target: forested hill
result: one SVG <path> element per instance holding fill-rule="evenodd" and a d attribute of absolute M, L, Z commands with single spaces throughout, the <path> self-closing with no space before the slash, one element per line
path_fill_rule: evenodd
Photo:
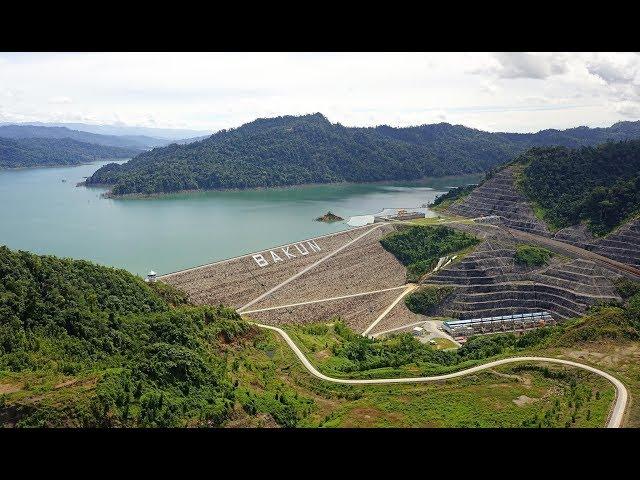
<path fill-rule="evenodd" d="M 594 147 L 584 147 L 577 149 L 571 149 L 560 147 L 533 148 L 517 158 L 515 163 L 523 165 L 519 181 L 521 190 L 536 204 L 539 213 L 547 223 L 553 227 L 560 228 L 586 222 L 592 232 L 599 235 L 607 233 L 627 219 L 640 213 L 640 140 L 633 141 L 610 142 Z"/>
<path fill-rule="evenodd" d="M 166 140 L 140 135 L 105 135 L 70 129 L 66 127 L 54 127 L 34 125 L 0 125 L 0 137 L 17 139 L 32 138 L 38 138 L 61 139 L 66 138 L 82 142 L 90 143 L 107 146 L 129 148 L 134 148 L 139 151 L 143 151 L 153 147 L 166 145 L 170 142 Z"/>
<path fill-rule="evenodd" d="M 279 117 L 255 120 L 236 129 L 221 131 L 201 141 L 185 145 L 175 144 L 145 152 L 123 165 L 105 165 L 89 178 L 87 183 L 113 185 L 112 194 L 148 194 L 200 189 L 245 188 L 283 186 L 306 183 L 357 182 L 416 179 L 427 176 L 457 175 L 483 172 L 510 159 L 533 145 L 563 145 L 568 146 L 597 144 L 609 138 L 619 139 L 640 137 L 640 122 L 619 123 L 607 129 L 578 128 L 565 131 L 548 130 L 534 134 L 491 133 L 445 123 L 404 128 L 383 126 L 372 128 L 354 128 L 331 123 L 322 115 L 318 113 L 312 115 Z"/>
<path fill-rule="evenodd" d="M 139 153 L 139 149 L 105 146 L 81 142 L 67 138 L 61 139 L 35 138 L 13 139 L 0 137 L 0 169 L 51 166 L 76 165 L 93 161 L 97 159 L 127 158 Z"/>
<path fill-rule="evenodd" d="M 630 122 L 630 120 L 616 123 L 610 127 L 603 128 L 601 127 L 596 128 L 580 127 L 564 130 L 549 129 L 540 131 L 534 134 L 506 133 L 501 134 L 508 140 L 524 144 L 530 146 L 545 146 L 554 145 L 575 148 L 583 146 L 591 146 L 601 144 L 607 141 L 619 141 L 637 138 L 640 138 L 640 121 Z"/>
<path fill-rule="evenodd" d="M 236 395 L 219 342 L 229 342 L 251 328 L 233 310 L 222 307 L 189 307 L 182 293 L 164 284 L 147 284 L 141 279 L 125 271 L 96 265 L 90 262 L 36 255 L 0 247 L 0 378 L 6 392 L 18 392 L 11 398 L 0 398 L 0 425 L 101 427 L 116 426 L 219 426 L 230 415 Z"/>

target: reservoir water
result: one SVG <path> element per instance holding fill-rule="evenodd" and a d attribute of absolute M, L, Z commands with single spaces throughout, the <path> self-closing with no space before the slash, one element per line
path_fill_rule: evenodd
<path fill-rule="evenodd" d="M 379 184 L 335 184 L 264 190 L 209 192 L 170 195 L 145 199 L 101 199 L 104 189 L 74 186 L 106 162 L 98 162 L 90 165 L 70 167 L 0 171 L 0 244 L 12 248 L 89 260 L 143 274 L 152 269 L 161 274 L 349 228 L 346 221 L 352 216 L 373 214 L 385 208 L 419 207 L 454 186 L 478 182 L 479 176 L 472 176 Z M 329 224 L 313 221 L 328 210 L 344 218 L 344 222 Z"/>

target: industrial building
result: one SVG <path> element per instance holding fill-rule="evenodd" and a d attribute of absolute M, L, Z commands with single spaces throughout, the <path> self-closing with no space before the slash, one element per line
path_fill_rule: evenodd
<path fill-rule="evenodd" d="M 542 311 L 543 312 L 526 313 L 461 320 L 452 320 L 443 322 L 443 330 L 453 337 L 466 337 L 474 334 L 478 334 L 522 330 L 542 327 L 557 323 L 548 311 Z"/>

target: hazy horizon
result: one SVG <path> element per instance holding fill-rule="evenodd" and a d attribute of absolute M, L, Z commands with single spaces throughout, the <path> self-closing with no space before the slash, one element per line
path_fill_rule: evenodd
<path fill-rule="evenodd" d="M 622 121 L 640 119 L 640 54 L 634 53 L 224 53 L 0 53 L 0 123 L 62 123 L 189 130 L 208 133 L 236 127 L 259 118 L 320 112 L 332 122 L 350 126 L 387 125 L 401 127 L 445 122 L 493 132 L 533 132 L 549 128 L 564 129 L 580 126 L 603 127 Z"/>
<path fill-rule="evenodd" d="M 76 122 L 44 122 L 40 121 L 24 122 L 0 122 L 0 126 L 7 125 L 15 125 L 53 127 L 65 127 L 72 130 L 84 127 L 95 127 L 84 130 L 91 133 L 95 133 L 118 136 L 129 135 L 156 136 L 158 138 L 166 138 L 162 135 L 157 134 L 153 131 L 158 131 L 177 132 L 171 137 L 167 136 L 168 139 L 174 137 L 178 140 L 184 138 L 176 133 L 183 131 L 185 135 L 198 136 L 210 134 L 214 134 L 222 130 L 234 129 L 258 119 L 273 118 L 280 116 L 305 116 L 323 112 L 307 112 L 309 113 L 291 114 L 285 114 L 268 117 L 259 117 L 236 126 L 225 127 L 215 130 L 196 130 L 185 128 L 147 127 L 139 125 L 128 125 L 123 123 L 117 124 L 111 124 Z M 433 122 L 410 125 L 391 125 L 387 124 L 367 125 L 348 125 L 348 127 L 370 127 L 389 126 L 395 128 L 405 128 L 446 123 L 456 126 L 461 126 L 486 131 L 493 133 L 536 133 L 545 130 L 554 129 L 549 127 L 539 129 L 528 132 L 522 131 L 516 131 L 496 130 L 492 131 L 481 129 L 467 125 L 456 123 L 443 121 L 439 122 Z M 628 121 L 640 121 L 640 119 L 636 120 L 619 120 L 615 122 L 601 125 L 590 126 L 583 123 L 556 129 L 562 131 L 574 128 L 582 127 L 595 128 L 605 128 L 610 127 L 616 123 Z M 140 129 L 149 130 L 148 132 L 134 133 L 107 133 L 100 131 L 101 127 L 127 130 L 128 129 Z M 342 123 L 334 121 L 325 115 L 329 122 L 333 124 Z"/>

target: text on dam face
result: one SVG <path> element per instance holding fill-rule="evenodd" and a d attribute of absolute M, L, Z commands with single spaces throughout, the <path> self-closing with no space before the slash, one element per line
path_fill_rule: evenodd
<path fill-rule="evenodd" d="M 316 241 L 311 240 L 309 241 L 303 242 L 282 247 L 262 253 L 254 254 L 252 256 L 255 262 L 261 267 L 265 267 L 275 263 L 282 262 L 322 251 L 321 248 Z"/>

